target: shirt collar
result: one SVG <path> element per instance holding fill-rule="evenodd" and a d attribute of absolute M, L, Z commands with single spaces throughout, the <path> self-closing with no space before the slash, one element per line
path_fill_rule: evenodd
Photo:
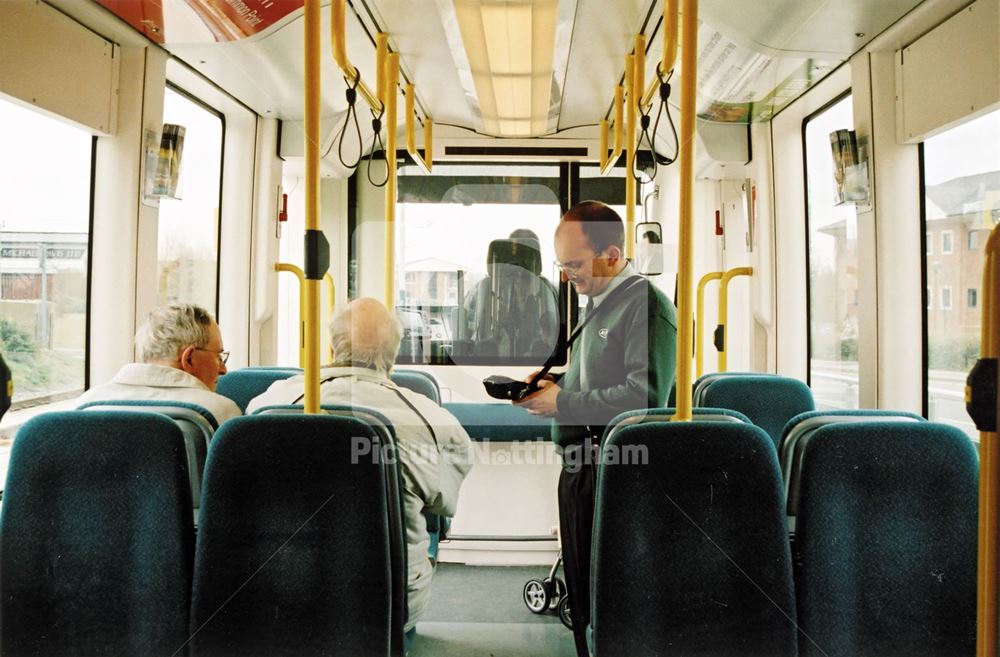
<path fill-rule="evenodd" d="M 197 388 L 209 390 L 207 386 L 198 378 L 180 369 L 166 366 L 143 363 L 134 363 L 124 366 L 116 375 L 111 382 L 124 385 L 189 388 Z"/>
<path fill-rule="evenodd" d="M 361 381 L 369 381 L 385 385 L 386 384 L 394 385 L 390 378 L 372 368 L 361 366 L 330 366 L 321 368 L 320 376 L 321 380 L 332 378 L 351 377 Z"/>
<path fill-rule="evenodd" d="M 590 297 L 594 308 L 598 307 L 607 297 L 612 291 L 628 279 L 637 273 L 631 263 L 627 263 L 625 267 L 613 278 L 602 292 L 594 296 Z"/>

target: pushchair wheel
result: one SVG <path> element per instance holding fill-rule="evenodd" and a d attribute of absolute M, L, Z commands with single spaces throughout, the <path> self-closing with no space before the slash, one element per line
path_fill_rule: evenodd
<path fill-rule="evenodd" d="M 573 624 L 568 596 L 564 596 L 560 600 L 557 607 L 557 612 L 561 621 L 567 628 L 571 629 L 573 628 Z"/>
<path fill-rule="evenodd" d="M 547 610 L 549 606 L 551 597 L 549 588 L 543 580 L 535 579 L 531 579 L 524 584 L 523 593 L 523 600 L 529 610 L 533 613 L 540 614 Z"/>

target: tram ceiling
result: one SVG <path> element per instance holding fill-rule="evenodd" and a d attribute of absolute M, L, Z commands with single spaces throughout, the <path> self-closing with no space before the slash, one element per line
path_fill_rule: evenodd
<path fill-rule="evenodd" d="M 349 0 L 346 31 L 348 56 L 366 80 L 375 81 L 375 48 L 371 39 L 378 30 L 389 33 L 391 50 L 400 54 L 402 78 L 416 85 L 418 112 L 446 124 L 486 134 L 515 137 L 540 136 L 579 126 L 593 126 L 606 116 L 636 32 L 647 34 L 647 81 L 654 76 L 662 41 L 663 0 Z M 920 3 L 914 0 L 700 0 L 699 114 L 706 120 L 735 123 L 767 119 Z M 303 117 L 302 81 L 303 19 L 302 0 L 272 0 L 270 14 L 251 28 L 220 16 L 210 0 L 144 0 L 134 3 L 94 0 L 118 14 L 131 5 L 132 13 L 124 19 L 263 116 L 299 122 Z M 333 121 L 346 110 L 345 83 L 331 56 L 323 58 L 323 122 Z M 504 115 L 530 107 L 531 116 L 504 123 Z M 323 2 L 324 40 L 329 40 L 329 2 Z M 531 50 L 532 68 L 525 69 L 524 49 Z M 477 34 L 486 44 L 475 44 Z M 671 86 L 679 88 L 676 74 Z M 530 26 L 532 37 L 522 34 Z"/>

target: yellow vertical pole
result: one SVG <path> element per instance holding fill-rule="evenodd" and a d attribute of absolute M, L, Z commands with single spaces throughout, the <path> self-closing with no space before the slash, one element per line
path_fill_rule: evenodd
<path fill-rule="evenodd" d="M 998 494 L 1000 483 L 1000 454 L 998 450 L 998 432 L 980 432 L 979 511 L 977 637 L 977 657 L 997 657 L 998 590 L 998 514 Z M 985 249 L 986 257 L 983 276 L 983 296 L 980 359 L 1000 358 L 1000 305 L 997 301 L 997 296 L 1000 292 L 1000 225 L 993 229 Z"/>
<path fill-rule="evenodd" d="M 306 231 L 320 229 L 319 180 L 320 76 L 321 71 L 320 48 L 320 0 L 305 0 L 305 19 L 304 24 L 305 50 L 304 54 L 305 76 L 305 114 L 304 119 L 306 167 L 305 221 Z M 319 333 L 319 280 L 303 279 L 305 301 L 303 311 L 306 360 L 304 365 L 305 385 L 304 409 L 306 413 L 317 413 L 319 409 L 319 359 L 318 355 Z"/>
<path fill-rule="evenodd" d="M 707 284 L 712 281 L 721 279 L 723 275 L 722 271 L 705 274 L 700 280 L 697 287 L 697 299 L 695 329 L 696 330 L 695 341 L 696 376 L 701 377 L 703 373 L 704 331 L 705 326 L 704 321 L 704 291 Z"/>
<path fill-rule="evenodd" d="M 386 108 L 384 125 L 386 129 L 386 161 L 388 173 L 387 183 L 385 187 L 385 258 L 384 298 L 386 306 L 390 311 L 395 312 L 394 276 L 395 270 L 395 220 L 397 185 L 397 168 L 396 153 L 397 131 L 397 90 L 399 78 L 399 54 L 391 53 L 386 57 L 385 96 L 382 100 Z"/>
<path fill-rule="evenodd" d="M 722 328 L 722 347 L 718 353 L 718 371 L 723 372 L 727 371 L 727 344 L 728 340 L 727 329 L 728 297 L 728 287 L 732 279 L 738 276 L 751 276 L 754 270 L 750 267 L 738 267 L 726 271 L 722 276 L 720 284 L 719 301 L 718 320 L 719 324 Z"/>
<path fill-rule="evenodd" d="M 680 127 L 680 180 L 678 278 L 678 312 L 676 406 L 675 421 L 690 421 L 692 417 L 692 378 L 691 374 L 692 348 L 692 323 L 691 298 L 693 275 L 693 205 L 694 183 L 694 153 L 696 121 L 697 48 L 697 0 L 683 0 L 681 31 L 682 60 L 681 68 Z"/>
<path fill-rule="evenodd" d="M 633 170 L 636 147 L 636 95 L 634 87 L 635 75 L 635 54 L 626 55 L 625 74 L 625 139 L 626 161 L 625 200 L 626 213 L 625 238 L 626 258 L 632 259 L 634 247 L 635 202 L 636 184 L 633 174 Z"/>

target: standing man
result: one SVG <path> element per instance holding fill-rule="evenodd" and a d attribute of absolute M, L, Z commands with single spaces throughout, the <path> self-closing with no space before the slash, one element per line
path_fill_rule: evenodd
<path fill-rule="evenodd" d="M 215 392 L 218 377 L 227 372 L 226 362 L 230 353 L 224 350 L 220 329 L 212 315 L 202 307 L 191 304 L 173 304 L 154 309 L 136 334 L 136 345 L 141 363 L 125 364 L 110 382 L 90 389 L 77 400 L 80 404 L 95 401 L 143 399 L 194 403 L 211 412 L 220 425 L 229 418 L 241 415 L 239 407 L 231 400 Z"/>
<path fill-rule="evenodd" d="M 598 445 L 606 425 L 615 415 L 628 410 L 663 406 L 675 379 L 676 309 L 661 291 L 637 274 L 624 257 L 624 224 L 615 211 L 601 202 L 587 201 L 573 206 L 563 217 L 555 233 L 555 250 L 562 277 L 572 283 L 579 294 L 589 297 L 583 330 L 572 347 L 568 371 L 560 377 L 549 375 L 539 382 L 540 390 L 518 404 L 534 415 L 553 417 L 552 438 L 564 461 L 558 487 L 559 509 L 563 559 L 577 653 L 581 657 L 588 657 L 586 633 L 590 618 L 589 595 L 590 554 Z"/>

